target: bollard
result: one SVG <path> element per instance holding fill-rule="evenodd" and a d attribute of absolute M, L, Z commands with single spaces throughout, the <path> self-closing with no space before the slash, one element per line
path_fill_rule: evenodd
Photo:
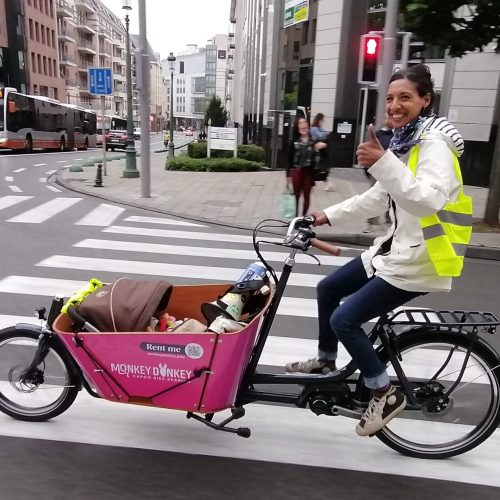
<path fill-rule="evenodd" d="M 103 187 L 102 167 L 102 163 L 98 163 L 97 167 L 96 176 L 94 187 Z"/>

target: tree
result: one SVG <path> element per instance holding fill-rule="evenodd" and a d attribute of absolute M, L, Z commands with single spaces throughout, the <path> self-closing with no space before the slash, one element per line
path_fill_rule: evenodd
<path fill-rule="evenodd" d="M 469 51 L 482 50 L 490 43 L 496 43 L 496 52 L 500 53 L 500 2 L 496 0 L 472 0 L 468 2 L 457 0 L 438 1 L 434 0 L 401 0 L 402 28 L 412 32 L 422 40 L 427 43 L 446 49 L 452 57 L 461 57 Z M 497 134 L 490 177 L 488 198 L 484 222 L 491 226 L 497 226 L 499 222 L 500 198 L 500 122 L 497 127 Z M 500 106 L 500 81 L 496 101 Z"/>
<path fill-rule="evenodd" d="M 220 98 L 214 95 L 209 103 L 209 104 L 205 113 L 205 125 L 208 126 L 209 125 L 209 121 L 211 118 L 211 125 L 217 127 L 223 127 L 226 125 L 228 118 L 228 114 L 226 110 L 223 106 Z"/>

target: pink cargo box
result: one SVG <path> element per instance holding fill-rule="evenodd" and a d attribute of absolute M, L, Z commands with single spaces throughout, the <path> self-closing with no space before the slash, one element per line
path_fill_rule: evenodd
<path fill-rule="evenodd" d="M 54 323 L 54 329 L 71 353 L 101 398 L 108 400 L 205 413 L 217 412 L 232 406 L 254 345 L 262 316 L 270 303 L 270 296 L 266 306 L 241 332 L 217 334 L 211 332 L 195 333 L 104 332 L 100 333 L 82 332 L 76 334 L 72 332 L 70 317 L 61 314 Z M 217 285 L 174 286 L 167 312 L 178 318 L 192 318 L 205 322 L 199 306 L 203 303 L 212 301 L 228 289 L 229 284 Z"/>

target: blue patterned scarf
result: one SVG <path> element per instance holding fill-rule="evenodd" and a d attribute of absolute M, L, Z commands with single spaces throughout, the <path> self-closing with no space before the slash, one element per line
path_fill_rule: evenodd
<path fill-rule="evenodd" d="M 394 129 L 394 132 L 389 144 L 389 148 L 395 155 L 399 157 L 405 154 L 415 145 L 419 143 L 422 139 L 413 139 L 415 133 L 430 116 L 418 116 L 406 125 L 402 127 Z"/>

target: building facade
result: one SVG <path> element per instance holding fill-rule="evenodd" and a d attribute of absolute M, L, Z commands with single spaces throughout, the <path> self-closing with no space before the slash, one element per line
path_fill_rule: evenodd
<path fill-rule="evenodd" d="M 326 116 L 326 129 L 333 130 L 336 123 L 346 120 L 354 125 L 355 136 L 351 149 L 352 165 L 355 143 L 360 135 L 360 130 L 363 88 L 357 83 L 357 71 L 360 35 L 371 30 L 383 30 L 385 19 L 385 3 L 378 0 L 310 0 L 307 20 L 284 28 L 285 7 L 288 0 L 232 0 L 230 18 L 234 40 L 234 80 L 231 87 L 231 118 L 239 126 L 242 142 L 254 142 L 275 147 L 286 134 L 286 109 L 292 117 L 298 108 L 309 108 L 312 116 L 319 112 Z M 444 59 L 444 52 L 432 47 L 426 48 L 424 55 L 432 73 L 438 95 L 437 106 L 441 115 L 446 115 L 462 134 L 466 142 L 465 155 L 461 161 L 465 182 L 478 185 L 487 185 L 493 151 L 494 133 L 499 120 L 500 106 L 496 101 L 500 72 L 500 55 L 495 53 L 493 45 L 482 52 L 471 53 L 458 60 Z M 367 89 L 368 103 L 365 119 L 368 124 L 374 119 L 376 88 Z"/>

